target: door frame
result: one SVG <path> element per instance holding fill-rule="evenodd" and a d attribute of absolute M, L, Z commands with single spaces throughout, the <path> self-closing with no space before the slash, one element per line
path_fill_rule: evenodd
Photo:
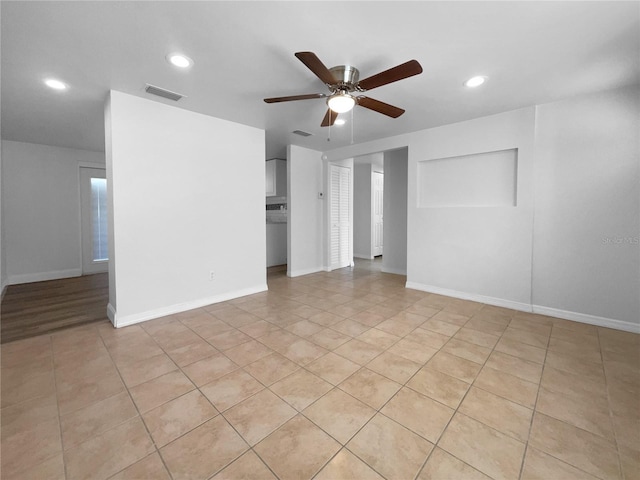
<path fill-rule="evenodd" d="M 80 243 L 79 259 L 81 275 L 85 275 L 97 273 L 103 273 L 108 271 L 109 260 L 100 263 L 100 268 L 97 268 L 96 271 L 85 271 L 84 264 L 84 247 L 83 224 L 82 201 L 82 169 L 84 168 L 104 170 L 106 179 L 106 165 L 102 164 L 85 162 L 78 162 L 78 206 L 79 204 L 78 213 L 78 232 Z"/>

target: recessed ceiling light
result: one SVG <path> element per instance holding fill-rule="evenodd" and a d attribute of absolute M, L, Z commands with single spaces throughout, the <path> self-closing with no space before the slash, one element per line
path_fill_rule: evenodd
<path fill-rule="evenodd" d="M 47 78 L 49 79 L 45 79 L 44 83 L 49 87 L 56 90 L 65 90 L 69 87 L 66 84 L 59 80 L 51 78 Z"/>
<path fill-rule="evenodd" d="M 475 76 L 464 82 L 464 84 L 463 85 L 467 87 L 474 88 L 479 86 L 483 84 L 489 78 L 485 76 Z"/>
<path fill-rule="evenodd" d="M 334 123 L 335 125 L 340 126 L 345 124 L 347 122 L 343 119 L 336 119 Z"/>
<path fill-rule="evenodd" d="M 168 62 L 177 67 L 182 68 L 187 68 L 194 64 L 193 60 L 186 56 L 178 53 L 172 53 L 166 56 Z"/>

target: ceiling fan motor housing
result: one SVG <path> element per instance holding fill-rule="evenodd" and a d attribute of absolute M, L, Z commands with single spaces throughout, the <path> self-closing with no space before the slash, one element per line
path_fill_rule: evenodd
<path fill-rule="evenodd" d="M 359 79 L 359 72 L 357 68 L 347 65 L 341 65 L 329 69 L 336 81 L 331 87 L 335 91 L 344 91 L 351 92 L 356 90 Z"/>

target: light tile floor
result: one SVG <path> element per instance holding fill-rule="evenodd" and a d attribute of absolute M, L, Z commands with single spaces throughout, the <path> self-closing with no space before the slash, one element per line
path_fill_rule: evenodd
<path fill-rule="evenodd" d="M 280 273 L 269 277 L 269 291 L 117 330 L 102 324 L 2 345 L 2 479 L 12 479 L 292 479 L 575 479 L 640 479 L 640 340 L 638 335 L 405 289 L 403 277 L 380 273 L 378 262 L 358 262 L 356 268 L 289 279 Z"/>

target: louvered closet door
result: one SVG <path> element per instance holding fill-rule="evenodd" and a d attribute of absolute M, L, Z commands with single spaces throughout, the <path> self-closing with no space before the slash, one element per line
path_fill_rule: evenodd
<path fill-rule="evenodd" d="M 351 265 L 351 259 L 349 258 L 350 242 L 349 234 L 350 228 L 350 213 L 349 208 L 351 191 L 350 174 L 350 169 L 341 166 L 331 165 L 330 170 L 331 178 L 330 219 L 331 230 L 330 237 L 330 269 L 335 269 L 345 267 Z"/>
<path fill-rule="evenodd" d="M 373 255 L 378 256 L 383 254 L 383 203 L 384 181 L 384 175 L 379 172 L 373 172 L 373 251 Z"/>

